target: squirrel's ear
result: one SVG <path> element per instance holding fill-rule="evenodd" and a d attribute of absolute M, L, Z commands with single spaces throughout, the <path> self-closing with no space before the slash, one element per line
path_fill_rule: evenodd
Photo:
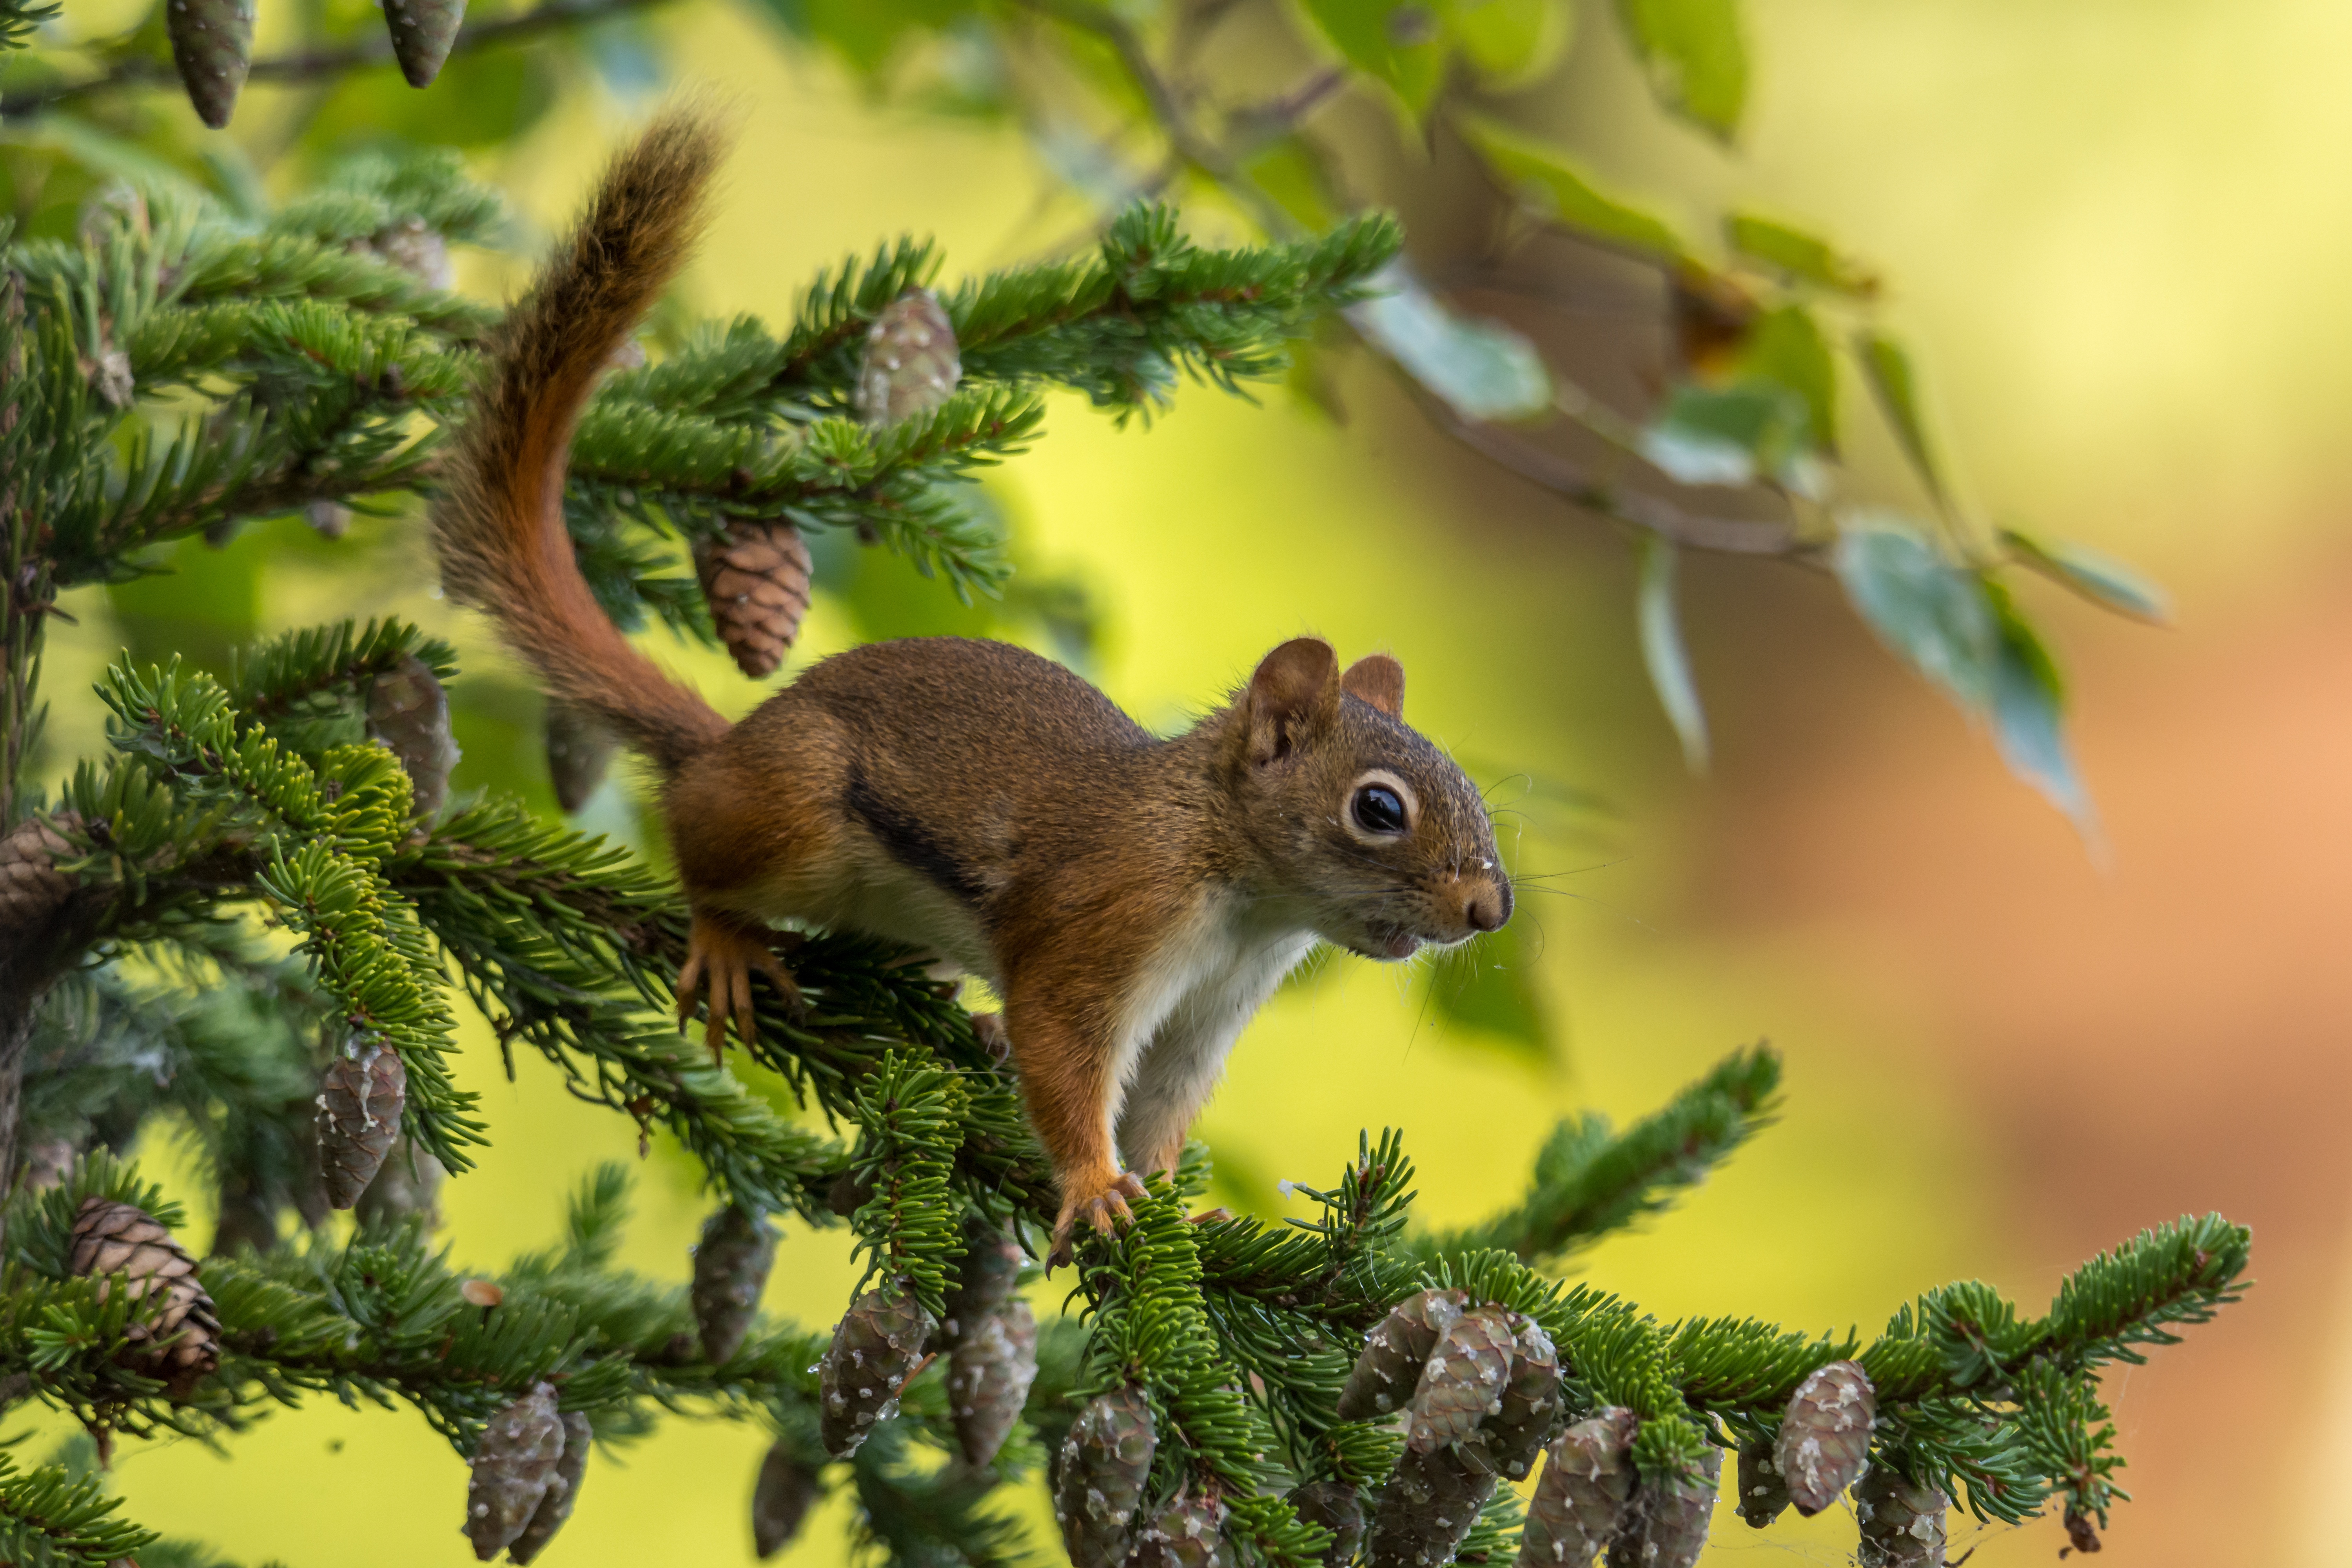
<path fill-rule="evenodd" d="M 1386 654 L 1373 654 L 1361 658 L 1349 668 L 1341 679 L 1342 689 L 1391 717 L 1400 719 L 1405 676 L 1400 661 Z"/>
<path fill-rule="evenodd" d="M 1292 752 L 1313 727 L 1336 713 L 1339 691 L 1336 654 L 1330 645 L 1317 637 L 1301 637 L 1284 643 L 1265 657 L 1252 677 L 1247 695 L 1251 760 L 1261 764 L 1277 760 Z"/>

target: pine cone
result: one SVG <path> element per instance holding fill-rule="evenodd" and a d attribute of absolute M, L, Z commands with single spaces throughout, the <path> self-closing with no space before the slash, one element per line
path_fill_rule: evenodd
<path fill-rule="evenodd" d="M 1222 1503 L 1211 1498 L 1195 1495 L 1178 1498 L 1162 1510 L 1138 1535 L 1126 1568 L 1232 1568 L 1235 1558 L 1224 1542 L 1222 1531 L 1225 1510 Z"/>
<path fill-rule="evenodd" d="M 1831 1506 L 1861 1475 L 1866 1463 L 1875 1406 L 1874 1387 L 1864 1370 L 1852 1361 L 1837 1361 L 1823 1365 L 1802 1381 L 1790 1400 L 1775 1448 L 1775 1462 L 1798 1513 L 1809 1517 Z"/>
<path fill-rule="evenodd" d="M 540 1553 L 572 1512 L 588 1462 L 593 1433 L 585 1415 L 569 1412 L 560 1416 L 562 1449 L 541 1502 L 509 1550 L 509 1560 L 516 1564 L 527 1564 Z"/>
<path fill-rule="evenodd" d="M 1662 1482 L 1645 1481 L 1631 1525 L 1612 1542 L 1608 1558 L 1610 1568 L 1692 1568 L 1703 1552 L 1718 1489 L 1722 1451 L 1710 1446 L 1697 1461 L 1693 1473 L 1669 1478 Z"/>
<path fill-rule="evenodd" d="M 1424 1452 L 1472 1439 L 1489 1418 L 1499 1413 L 1502 1394 L 1511 1374 L 1517 1339 L 1502 1308 L 1486 1306 L 1464 1313 L 1451 1325 L 1426 1363 L 1412 1403 L 1407 1424 L 1407 1444 L 1414 1451 Z"/>
<path fill-rule="evenodd" d="M 761 1464 L 752 1498 L 751 1519 L 756 1553 L 761 1560 L 772 1555 L 795 1538 L 807 1513 L 823 1494 L 818 1469 L 803 1462 L 788 1441 L 780 1440 L 770 1448 Z"/>
<path fill-rule="evenodd" d="M 1423 1451 L 1407 1448 L 1383 1489 L 1364 1555 L 1367 1568 L 1443 1568 L 1451 1562 L 1475 1522 L 1496 1481 L 1492 1470 L 1453 1448 Z"/>
<path fill-rule="evenodd" d="M 752 1321 L 776 1252 L 778 1234 L 764 1219 L 731 1203 L 714 1214 L 704 1226 L 694 1257 L 690 1300 L 706 1359 L 716 1366 L 733 1357 Z"/>
<path fill-rule="evenodd" d="M 203 122 L 215 131 L 226 127 L 248 71 L 255 21 L 254 0 L 167 0 L 165 22 L 176 68 Z"/>
<path fill-rule="evenodd" d="M 78 1277 L 100 1277 L 99 1300 L 107 1299 L 113 1277 L 123 1277 L 127 1294 L 133 1301 L 155 1298 L 161 1309 L 135 1315 L 126 1330 L 126 1364 L 142 1374 L 161 1379 L 173 1400 L 185 1400 L 196 1383 L 218 1365 L 221 1327 L 212 1300 L 200 1283 L 197 1262 L 175 1242 L 167 1229 L 137 1206 L 92 1195 L 81 1204 L 71 1229 L 70 1267 Z"/>
<path fill-rule="evenodd" d="M 1873 1466 L 1854 1487 L 1854 1510 L 1860 1528 L 1859 1561 L 1863 1568 L 1943 1568 L 1946 1558 L 1946 1512 L 1949 1500 L 1939 1489 L 1917 1486 L 1906 1479 L 1893 1465 Z"/>
<path fill-rule="evenodd" d="M 1027 1302 L 1015 1299 L 981 1321 L 962 1336 L 951 1352 L 948 1384 L 950 1413 L 964 1458 L 975 1468 L 990 1465 L 1020 1415 L 1037 1372 L 1035 1320 Z"/>
<path fill-rule="evenodd" d="M 1002 1229 L 976 1212 L 967 1215 L 964 1230 L 966 1249 L 959 1264 L 959 1284 L 946 1295 L 941 1328 L 947 1342 L 952 1347 L 965 1331 L 965 1323 L 977 1324 L 992 1315 L 1012 1298 L 1025 1257 L 1019 1246 Z"/>
<path fill-rule="evenodd" d="M 1514 1480 L 1524 1478 L 1560 1415 L 1559 1373 L 1556 1349 L 1548 1335 L 1532 1319 L 1518 1319 L 1512 1368 L 1496 1415 L 1489 1419 L 1482 1441 L 1502 1475 Z"/>
<path fill-rule="evenodd" d="M 1759 1529 L 1769 1526 L 1790 1504 L 1790 1492 L 1774 1456 L 1774 1446 L 1752 1439 L 1742 1444 L 1738 1456 L 1736 1510 L 1749 1526 Z"/>
<path fill-rule="evenodd" d="M 618 746 L 617 736 L 586 710 L 559 700 L 549 700 L 544 718 L 544 745 L 546 760 L 559 806 L 566 815 L 577 813 L 603 783 Z"/>
<path fill-rule="evenodd" d="M 1342 1420 L 1370 1420 L 1391 1415 L 1413 1396 L 1426 1363 L 1441 1339 L 1467 1306 L 1467 1296 L 1459 1290 L 1432 1290 L 1407 1299 L 1372 1329 L 1339 1396 L 1337 1410 Z"/>
<path fill-rule="evenodd" d="M 461 755 L 452 735 L 446 693 L 429 668 L 413 655 L 404 655 L 397 665 L 372 683 L 367 700 L 367 731 L 370 737 L 390 747 L 412 779 L 414 814 L 424 817 L 437 814 L 446 798 L 449 773 Z"/>
<path fill-rule="evenodd" d="M 961 359 L 952 324 L 935 295 L 922 288 L 908 288 L 881 311 L 870 327 L 855 391 L 855 402 L 860 416 L 869 425 L 887 425 L 943 405 L 961 381 Z"/>
<path fill-rule="evenodd" d="M 739 519 L 730 522 L 725 534 L 698 541 L 694 552 L 698 575 L 716 626 L 740 669 L 752 679 L 763 679 L 776 669 L 795 639 L 809 604 L 813 565 L 807 545 L 795 525 L 782 520 L 761 521 Z"/>
<path fill-rule="evenodd" d="M 2070 1503 L 2063 1511 L 2063 1521 L 2073 1551 L 2083 1553 L 2096 1553 L 2103 1550 L 2102 1540 L 2091 1520 Z"/>
<path fill-rule="evenodd" d="M 1156 1431 L 1149 1405 L 1140 1390 L 1129 1384 L 1106 1393 L 1090 1401 L 1073 1425 L 1061 1451 L 1055 1505 L 1073 1568 L 1111 1568 L 1124 1560 L 1133 1519 L 1156 1449 Z"/>
<path fill-rule="evenodd" d="M 1291 1491 L 1286 1498 L 1303 1521 L 1321 1526 L 1331 1532 L 1333 1539 L 1320 1559 L 1329 1568 L 1338 1568 L 1352 1561 L 1364 1534 L 1365 1519 L 1360 1489 L 1341 1479 L 1307 1482 Z"/>
<path fill-rule="evenodd" d="M 394 49 L 404 77 L 412 87 L 422 89 L 435 80 L 454 43 L 465 15 L 465 0 L 384 0 L 383 9 Z"/>
<path fill-rule="evenodd" d="M 1545 1464 L 1530 1500 L 1518 1561 L 1519 1568 L 1587 1568 L 1622 1530 L 1632 1514 L 1637 1477 L 1629 1456 L 1639 1421 L 1631 1410 L 1612 1406 L 1569 1426 L 1546 1449 Z"/>
<path fill-rule="evenodd" d="M 406 1070 L 401 1056 L 381 1037 L 371 1033 L 360 1035 L 336 1052 L 323 1077 L 317 1100 L 316 1131 L 323 1182 L 330 1205 L 336 1209 L 351 1209 L 376 1175 L 400 1131 L 405 1096 Z"/>
<path fill-rule="evenodd" d="M 896 1415 L 901 1391 L 922 1360 L 922 1348 L 934 1328 L 930 1316 L 911 1295 L 874 1290 L 860 1296 L 841 1321 L 820 1367 L 821 1440 L 832 1458 L 847 1458 L 862 1445 L 875 1424 Z"/>
<path fill-rule="evenodd" d="M 479 1561 L 488 1561 L 521 1536 L 548 1493 L 565 1445 L 565 1434 L 551 1384 L 540 1382 L 528 1394 L 501 1409 L 488 1424 L 472 1456 L 465 1530 Z"/>
<path fill-rule="evenodd" d="M 354 1207 L 354 1217 L 364 1226 L 379 1226 L 422 1215 L 428 1229 L 442 1223 L 436 1198 L 446 1172 L 436 1157 L 404 1136 L 394 1142 L 382 1166 Z"/>
<path fill-rule="evenodd" d="M 75 879 L 55 868 L 57 860 L 73 854 L 71 843 L 49 821 L 30 817 L 0 837 L 0 948 L 10 948 L 48 929 L 76 888 Z"/>

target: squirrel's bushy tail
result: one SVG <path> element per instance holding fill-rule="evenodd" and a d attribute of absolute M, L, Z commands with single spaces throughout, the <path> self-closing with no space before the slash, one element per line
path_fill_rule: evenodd
<path fill-rule="evenodd" d="M 729 722 L 697 694 L 671 679 L 627 642 L 598 605 L 578 567 L 562 511 L 569 450 L 578 419 L 609 360 L 684 264 L 703 226 L 706 190 L 723 151 L 723 138 L 708 116 L 687 107 L 666 110 L 608 168 L 588 209 L 492 339 L 488 371 L 446 463 L 444 494 L 432 510 L 432 526 L 448 593 L 495 616 L 508 642 L 535 668 L 550 694 L 592 711 L 668 773 L 725 734 Z"/>

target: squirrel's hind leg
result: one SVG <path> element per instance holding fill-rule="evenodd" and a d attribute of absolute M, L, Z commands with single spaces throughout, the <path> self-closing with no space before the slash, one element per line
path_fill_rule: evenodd
<path fill-rule="evenodd" d="M 693 912 L 687 958 L 680 970 L 676 993 L 680 1030 L 688 1026 L 698 997 L 708 985 L 706 1039 L 715 1063 L 722 1058 L 730 1021 L 740 1043 L 748 1049 L 756 1043 L 757 1026 L 751 997 L 751 976 L 755 970 L 771 980 L 791 1013 L 798 1016 L 806 1007 L 797 982 L 770 944 L 776 934 L 761 927 L 744 924 L 701 909 Z"/>

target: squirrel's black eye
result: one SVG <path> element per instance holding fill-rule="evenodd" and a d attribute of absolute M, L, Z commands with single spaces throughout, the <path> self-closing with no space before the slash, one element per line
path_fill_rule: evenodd
<path fill-rule="evenodd" d="M 1375 784 L 1360 787 L 1354 797 L 1353 811 L 1357 824 L 1368 832 L 1398 835 L 1406 829 L 1405 805 L 1397 792 L 1385 785 Z"/>

